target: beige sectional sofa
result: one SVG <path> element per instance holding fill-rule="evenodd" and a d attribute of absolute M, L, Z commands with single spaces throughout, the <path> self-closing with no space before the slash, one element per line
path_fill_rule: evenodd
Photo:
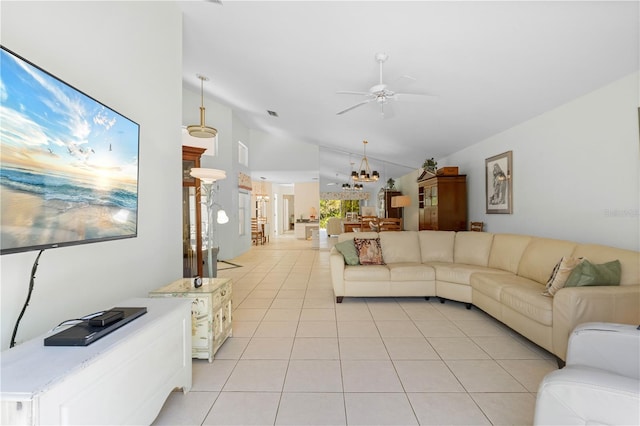
<path fill-rule="evenodd" d="M 340 303 L 344 297 L 425 297 L 436 296 L 474 305 L 563 360 L 566 356 L 568 338 L 572 330 L 580 323 L 598 321 L 640 325 L 640 253 L 624 249 L 523 235 L 443 231 L 375 232 L 348 233 L 339 235 L 338 242 L 355 238 L 380 238 L 384 265 L 346 265 L 343 255 L 335 247 L 331 249 L 330 260 L 331 274 L 336 301 Z M 583 257 L 594 263 L 603 263 L 618 259 L 621 264 L 620 286 L 595 286 L 562 288 L 553 297 L 543 295 L 546 284 L 555 266 L 563 256 Z"/>

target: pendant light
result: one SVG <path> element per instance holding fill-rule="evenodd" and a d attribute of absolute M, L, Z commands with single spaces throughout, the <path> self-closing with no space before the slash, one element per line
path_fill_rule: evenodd
<path fill-rule="evenodd" d="M 200 124 L 187 126 L 187 130 L 189 134 L 194 137 L 203 138 L 214 138 L 217 134 L 217 129 L 205 125 L 205 115 L 204 98 L 203 85 L 204 81 L 208 81 L 209 79 L 203 75 L 197 74 L 197 76 L 201 81 L 201 95 L 200 118 Z"/>

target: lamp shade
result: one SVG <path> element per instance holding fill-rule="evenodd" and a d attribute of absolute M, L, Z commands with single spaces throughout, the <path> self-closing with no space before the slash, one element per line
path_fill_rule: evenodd
<path fill-rule="evenodd" d="M 221 209 L 221 210 L 218 211 L 217 216 L 217 223 L 221 224 L 225 224 L 229 222 L 229 218 L 225 211 Z"/>
<path fill-rule="evenodd" d="M 215 181 L 225 179 L 226 177 L 226 172 L 222 170 L 217 169 L 205 168 L 192 168 L 190 172 L 191 176 L 199 179 L 206 183 L 211 183 Z"/>
<path fill-rule="evenodd" d="M 411 205 L 411 200 L 410 196 L 406 195 L 402 195 L 398 196 L 395 196 L 391 198 L 391 207 L 395 208 L 406 207 Z"/>

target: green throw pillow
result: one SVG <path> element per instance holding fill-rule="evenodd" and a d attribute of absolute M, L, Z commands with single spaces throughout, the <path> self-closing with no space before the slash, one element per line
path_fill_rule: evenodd
<path fill-rule="evenodd" d="M 594 264 L 585 259 L 579 265 L 575 267 L 565 284 L 565 287 L 588 286 L 616 286 L 620 284 L 621 272 L 621 265 L 619 260 L 612 261 L 602 264 Z"/>
<path fill-rule="evenodd" d="M 354 244 L 353 240 L 350 239 L 336 244 L 334 246 L 343 256 L 347 265 L 359 265 L 359 257 Z"/>

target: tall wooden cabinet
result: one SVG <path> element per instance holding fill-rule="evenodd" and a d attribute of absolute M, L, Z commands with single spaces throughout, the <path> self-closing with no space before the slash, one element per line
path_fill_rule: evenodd
<path fill-rule="evenodd" d="M 378 193 L 378 216 L 384 218 L 402 218 L 402 208 L 391 207 L 391 201 L 392 197 L 402 195 L 400 191 L 391 190 L 383 188 L 381 188 Z"/>
<path fill-rule="evenodd" d="M 456 175 L 454 176 L 434 176 L 418 182 L 419 200 L 419 230 L 442 230 L 463 231 L 467 229 L 467 205 L 466 182 L 466 175 Z"/>
<path fill-rule="evenodd" d="M 191 168 L 196 168 L 200 167 L 200 159 L 205 150 L 202 148 L 182 146 L 182 170 L 183 174 L 182 179 L 183 194 L 182 198 L 183 206 L 183 277 L 188 278 L 196 276 L 203 276 L 202 232 L 201 201 L 200 196 L 199 180 L 190 175 Z"/>

